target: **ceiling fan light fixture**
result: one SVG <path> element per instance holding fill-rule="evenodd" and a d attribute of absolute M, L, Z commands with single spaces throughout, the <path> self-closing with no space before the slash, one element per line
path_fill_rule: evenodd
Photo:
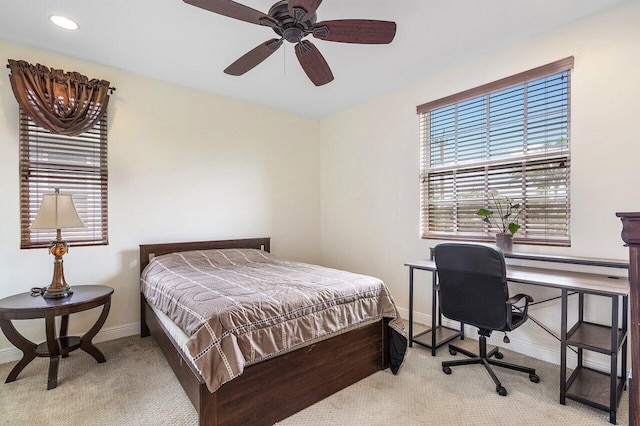
<path fill-rule="evenodd" d="M 69 18 L 61 15 L 54 14 L 49 16 L 50 21 L 56 25 L 62 28 L 69 30 L 76 30 L 80 27 L 76 22 Z"/>

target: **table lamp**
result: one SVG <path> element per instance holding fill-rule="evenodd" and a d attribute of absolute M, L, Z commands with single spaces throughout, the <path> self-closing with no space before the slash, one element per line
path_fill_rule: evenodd
<path fill-rule="evenodd" d="M 54 271 L 51 284 L 47 288 L 43 295 L 44 298 L 54 299 L 67 297 L 72 294 L 72 290 L 66 282 L 64 277 L 62 256 L 68 252 L 68 246 L 66 242 L 62 240 L 61 233 L 61 229 L 72 228 L 85 227 L 76 210 L 71 194 L 61 194 L 57 187 L 54 194 L 44 194 L 40 208 L 34 221 L 30 228 L 35 229 L 56 229 L 56 240 L 51 242 L 49 248 L 49 252 L 55 256 L 54 265 Z"/>

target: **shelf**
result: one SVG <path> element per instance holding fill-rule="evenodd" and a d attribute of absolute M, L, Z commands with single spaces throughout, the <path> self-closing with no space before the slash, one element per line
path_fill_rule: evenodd
<path fill-rule="evenodd" d="M 57 342 L 60 355 L 66 355 L 75 350 L 81 347 L 81 338 L 76 336 L 68 336 L 66 337 L 57 338 Z M 44 342 L 39 344 L 36 348 L 35 352 L 36 356 L 41 357 L 49 357 L 49 353 L 47 343 L 48 342 Z"/>
<path fill-rule="evenodd" d="M 565 336 L 561 350 L 565 352 L 561 364 L 563 378 L 566 371 L 566 351 L 568 347 L 578 348 L 578 365 L 561 389 L 561 403 L 567 398 L 593 407 L 609 413 L 609 422 L 616 425 L 617 410 L 627 378 L 627 371 L 622 371 L 622 377 L 611 377 L 610 372 L 616 372 L 620 366 L 627 369 L 627 351 L 628 339 L 627 330 L 605 325 L 582 321 L 577 321 L 570 330 L 566 329 L 567 313 L 563 312 L 564 322 L 562 332 Z M 601 353 L 610 357 L 610 371 L 605 373 L 583 366 L 582 350 Z M 618 323 L 619 307 L 619 296 L 606 296 L 612 300 L 611 324 L 628 324 L 627 311 L 623 306 L 622 313 L 623 318 Z M 582 318 L 584 306 L 583 296 L 581 294 L 578 306 L 579 317 Z M 628 303 L 628 297 L 623 295 L 622 304 Z M 563 295 L 563 302 L 566 310 L 566 291 Z"/>
<path fill-rule="evenodd" d="M 583 366 L 576 369 L 567 383 L 569 384 L 565 396 L 568 398 L 587 404 L 605 411 L 610 411 L 610 375 L 599 371 L 588 368 Z M 617 396 L 616 405 L 619 403 L 625 378 L 617 378 Z"/>
<path fill-rule="evenodd" d="M 443 326 L 437 326 L 436 329 L 436 348 L 462 335 L 462 331 Z M 413 342 L 431 348 L 432 346 L 431 333 L 431 329 L 420 333 L 413 336 Z"/>
<path fill-rule="evenodd" d="M 573 346 L 606 354 L 617 353 L 622 345 L 626 336 L 624 330 L 618 329 L 617 338 L 618 347 L 611 349 L 611 327 L 587 322 L 583 322 L 578 324 L 567 334 L 567 344 Z"/>

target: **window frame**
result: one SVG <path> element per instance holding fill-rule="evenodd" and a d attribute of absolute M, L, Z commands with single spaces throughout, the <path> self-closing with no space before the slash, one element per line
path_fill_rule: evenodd
<path fill-rule="evenodd" d="M 526 194 L 526 183 L 529 175 L 525 171 L 525 164 L 547 160 L 549 165 L 549 170 L 565 168 L 563 180 L 566 196 L 561 197 L 565 202 L 566 210 L 560 231 L 565 235 L 555 234 L 547 236 L 545 231 L 532 231 L 532 236 L 523 235 L 524 229 L 514 235 L 514 241 L 520 244 L 563 246 L 571 246 L 570 221 L 571 217 L 570 194 L 570 123 L 571 111 L 570 76 L 574 63 L 573 56 L 561 60 L 430 102 L 417 106 L 416 111 L 420 118 L 420 190 L 421 194 L 420 211 L 421 238 L 428 239 L 456 240 L 494 242 L 495 229 L 486 225 L 479 215 L 477 230 L 460 232 L 462 222 L 457 218 L 457 207 L 460 199 L 456 188 L 451 189 L 454 205 L 449 224 L 453 231 L 431 230 L 434 222 L 430 222 L 429 211 L 436 203 L 429 204 L 429 178 L 438 173 L 452 171 L 451 185 L 455 185 L 456 173 L 485 167 L 485 176 L 488 168 L 512 165 L 520 162 L 523 167 L 522 178 L 522 194 Z M 457 157 L 458 145 L 453 148 L 457 153 L 453 162 L 445 162 L 436 167 L 431 165 L 431 113 L 444 111 L 446 107 L 458 106 L 464 102 L 476 100 L 497 93 L 565 72 L 567 76 L 566 87 L 566 141 L 560 144 L 550 155 L 546 152 L 536 154 L 526 151 L 519 155 L 459 161 Z M 484 187 L 484 200 L 474 200 L 483 204 L 478 207 L 490 208 L 488 194 L 490 188 Z M 523 101 L 525 106 L 522 111 L 523 124 L 529 113 L 526 107 L 527 93 L 525 88 Z M 555 226 L 555 217 L 552 213 L 544 216 L 549 216 L 549 230 Z M 488 130 L 487 135 L 487 145 L 491 144 Z M 528 139 L 525 132 L 523 146 Z M 475 184 L 480 186 L 480 176 Z M 487 118 L 491 112 L 487 106 Z M 455 129 L 459 125 L 456 120 Z"/>
<path fill-rule="evenodd" d="M 77 136 L 67 136 L 56 134 L 38 125 L 20 108 L 19 118 L 20 138 L 20 160 L 19 164 L 20 182 L 20 199 L 21 249 L 27 249 L 49 247 L 50 241 L 55 240 L 56 230 L 31 230 L 30 226 L 38 212 L 44 193 L 54 193 L 54 187 L 60 188 L 60 193 L 71 193 L 79 215 L 87 227 L 62 230 L 62 236 L 69 246 L 81 246 L 108 245 L 108 168 L 107 145 L 107 111 L 103 113 L 92 129 Z M 53 166 L 45 167 L 43 158 L 66 157 L 68 161 L 60 161 Z M 78 159 L 83 157 L 87 159 L 86 165 L 79 166 Z M 56 140 L 62 142 L 56 152 L 53 147 Z"/>

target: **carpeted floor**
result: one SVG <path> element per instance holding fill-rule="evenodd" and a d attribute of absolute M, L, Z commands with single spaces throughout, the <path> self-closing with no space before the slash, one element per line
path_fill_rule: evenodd
<path fill-rule="evenodd" d="M 558 404 L 559 374 L 558 366 L 505 351 L 505 361 L 524 364 L 534 367 L 541 378 L 540 384 L 531 383 L 527 375 L 500 369 L 497 373 L 509 393 L 507 397 L 497 395 L 493 383 L 481 366 L 454 367 L 453 375 L 447 376 L 441 371 L 440 361 L 452 358 L 444 347 L 434 358 L 426 348 L 410 348 L 400 375 L 394 376 L 387 370 L 379 372 L 362 381 L 279 423 L 283 426 L 306 425 L 608 425 L 608 413 L 568 400 L 566 407 Z M 196 425 L 198 416 L 153 339 L 133 336 L 97 344 L 107 358 L 107 363 L 98 364 L 87 354 L 78 350 L 61 361 L 57 389 L 46 391 L 47 359 L 36 359 L 22 372 L 17 381 L 0 385 L 0 425 Z M 625 391 L 618 413 L 618 424 L 628 424 L 628 396 Z M 4 381 L 14 363 L 0 365 L 0 379 Z M 464 345 L 475 352 L 477 342 L 467 339 Z"/>

